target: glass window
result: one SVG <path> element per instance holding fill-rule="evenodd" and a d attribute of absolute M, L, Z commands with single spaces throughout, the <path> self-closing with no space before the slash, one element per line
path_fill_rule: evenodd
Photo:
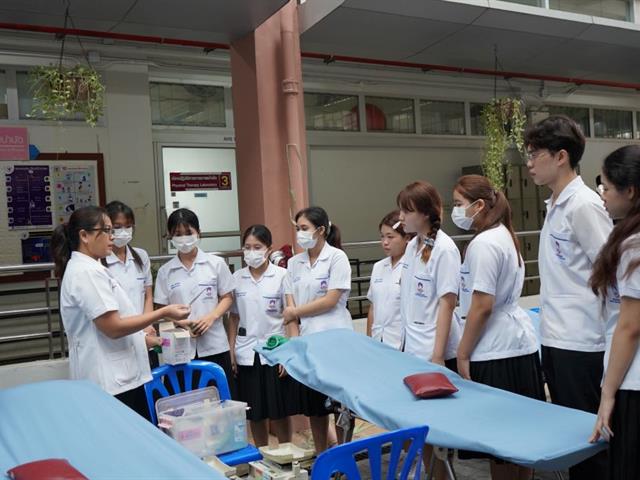
<path fill-rule="evenodd" d="M 375 97 L 366 96 L 365 99 L 366 121 L 367 131 L 379 131 L 399 133 L 415 133 L 414 103 L 413 99 L 403 98 Z"/>
<path fill-rule="evenodd" d="M 226 127 L 225 115 L 224 87 L 206 85 L 159 83 L 150 82 L 150 90 L 152 125 L 196 126 L 211 127 Z"/>
<path fill-rule="evenodd" d="M 543 0 L 505 0 L 510 3 L 514 3 L 526 5 L 539 7 L 543 7 L 544 5 Z"/>
<path fill-rule="evenodd" d="M 28 119 L 41 120 L 45 119 L 43 115 L 33 111 L 33 89 L 28 71 L 16 71 L 16 79 L 18 99 L 19 119 Z M 80 113 L 62 117 L 61 120 L 70 121 L 84 121 L 84 115 Z"/>
<path fill-rule="evenodd" d="M 595 137 L 600 138 L 629 139 L 633 139 L 633 113 L 630 111 L 594 109 L 594 123 Z"/>
<path fill-rule="evenodd" d="M 0 119 L 8 119 L 8 109 L 7 88 L 7 78 L 5 70 L 0 70 Z"/>
<path fill-rule="evenodd" d="M 421 129 L 423 134 L 461 135 L 465 135 L 465 117 L 464 102 L 458 102 L 442 101 L 420 100 Z"/>
<path fill-rule="evenodd" d="M 591 135 L 589 117 L 589 109 L 584 107 L 563 106 L 553 105 L 548 106 L 549 115 L 565 115 L 572 119 L 581 126 L 582 129 L 585 136 L 589 137 Z"/>
<path fill-rule="evenodd" d="M 471 135 L 481 136 L 485 135 L 484 125 L 482 121 L 482 112 L 486 104 L 482 103 L 470 103 L 470 111 Z"/>
<path fill-rule="evenodd" d="M 358 96 L 354 95 L 346 95 L 326 93 L 304 93 L 304 101 L 306 128 L 310 130 L 353 131 L 359 131 L 360 127 L 359 120 L 359 107 Z"/>
<path fill-rule="evenodd" d="M 583 14 L 620 20 L 627 21 L 631 21 L 632 4 L 632 0 L 549 0 L 549 8 L 554 9 Z"/>

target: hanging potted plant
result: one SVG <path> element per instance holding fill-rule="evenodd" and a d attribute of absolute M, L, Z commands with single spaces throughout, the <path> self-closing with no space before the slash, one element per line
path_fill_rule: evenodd
<path fill-rule="evenodd" d="M 91 67 L 80 65 L 70 68 L 60 66 L 40 66 L 32 70 L 30 76 L 33 98 L 33 104 L 31 116 L 53 120 L 60 120 L 76 114 L 82 114 L 86 122 L 93 127 L 103 113 L 105 88 L 98 73 Z"/>
<path fill-rule="evenodd" d="M 507 151 L 510 146 L 514 146 L 524 158 L 524 130 L 526 122 L 526 118 L 522 101 L 516 98 L 495 98 L 483 108 L 482 120 L 485 131 L 486 139 L 485 150 L 482 165 L 484 174 L 491 182 L 496 190 L 504 191 L 506 183 L 506 176 L 508 161 L 506 157 Z"/>

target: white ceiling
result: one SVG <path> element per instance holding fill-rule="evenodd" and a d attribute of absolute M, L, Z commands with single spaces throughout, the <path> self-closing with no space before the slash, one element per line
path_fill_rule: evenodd
<path fill-rule="evenodd" d="M 0 0 L 0 18 L 2 22 L 62 27 L 64 23 L 64 15 L 67 3 L 70 3 L 70 12 L 74 25 L 68 24 L 68 28 L 74 28 L 142 35 L 147 35 L 213 42 L 223 42 L 227 43 L 252 31 L 285 4 L 288 0 L 101 0 L 25 0 Z"/>
<path fill-rule="evenodd" d="M 340 6 L 302 35 L 302 47 L 304 51 L 402 61 L 490 69 L 494 69 L 494 45 L 498 46 L 499 70 L 640 83 L 640 62 L 634 60 L 640 56 L 640 25 L 595 18 L 588 16 L 522 6 L 505 2 L 426 0 L 345 0 Z M 489 4 L 501 4 L 502 8 L 488 8 Z"/>

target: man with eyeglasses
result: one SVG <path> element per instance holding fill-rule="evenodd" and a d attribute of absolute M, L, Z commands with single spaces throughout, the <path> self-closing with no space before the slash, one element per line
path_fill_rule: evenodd
<path fill-rule="evenodd" d="M 612 223 L 598 194 L 586 185 L 576 171 L 585 148 L 585 138 L 577 123 L 565 116 L 550 116 L 525 130 L 525 145 L 527 149 L 527 167 L 534 184 L 548 186 L 553 193 L 546 202 L 547 212 L 540 236 L 539 256 L 541 317 L 542 367 L 553 403 L 594 413 L 598 411 L 605 344 L 601 302 L 588 285 L 593 263 L 612 230 Z M 607 463 L 606 451 L 570 468 L 570 479 L 607 479 Z"/>

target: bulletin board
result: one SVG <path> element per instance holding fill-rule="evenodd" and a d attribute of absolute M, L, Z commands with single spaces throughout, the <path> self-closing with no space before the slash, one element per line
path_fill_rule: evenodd
<path fill-rule="evenodd" d="M 73 211 L 84 206 L 105 204 L 104 160 L 102 154 L 63 153 L 57 154 L 41 153 L 35 160 L 15 161 L 0 161 L 0 203 L 7 206 L 0 210 L 0 241 L 3 247 L 0 251 L 0 264 L 9 265 L 52 262 L 49 250 L 51 235 L 56 226 L 67 222 Z M 17 275 L 0 276 L 0 282 L 26 281 L 43 278 L 50 275 L 45 272 L 34 272 Z"/>

